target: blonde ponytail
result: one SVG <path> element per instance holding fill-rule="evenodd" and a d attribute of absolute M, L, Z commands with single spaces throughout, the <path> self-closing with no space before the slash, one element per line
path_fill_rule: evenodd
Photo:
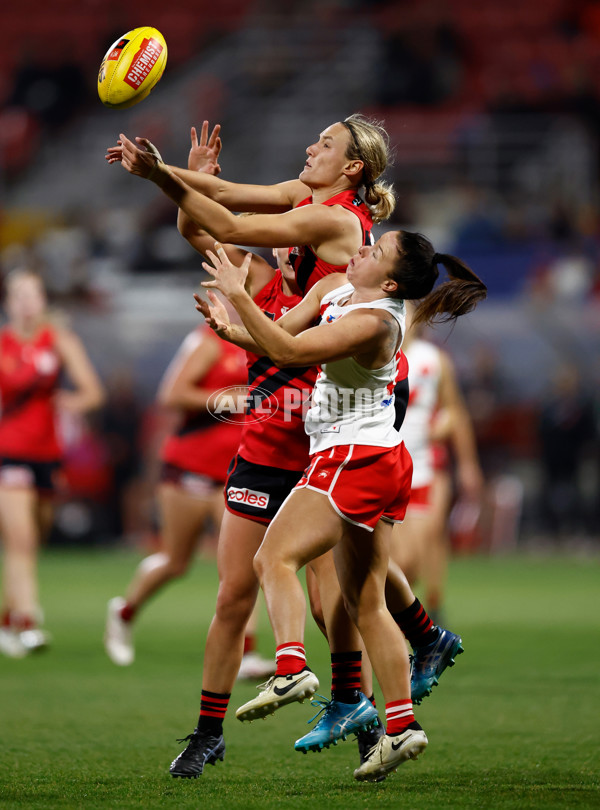
<path fill-rule="evenodd" d="M 381 122 L 367 118 L 357 113 L 349 116 L 342 122 L 350 134 L 349 144 L 345 155 L 350 159 L 359 159 L 363 164 L 363 168 L 360 185 L 365 188 L 365 201 L 371 212 L 375 223 L 388 219 L 395 207 L 396 202 L 392 185 L 379 179 L 385 170 L 390 160 L 389 137 Z"/>
<path fill-rule="evenodd" d="M 396 200 L 392 185 L 385 182 L 381 181 L 369 186 L 365 186 L 365 202 L 369 208 L 373 218 L 373 222 L 376 224 L 389 218 L 395 208 Z"/>

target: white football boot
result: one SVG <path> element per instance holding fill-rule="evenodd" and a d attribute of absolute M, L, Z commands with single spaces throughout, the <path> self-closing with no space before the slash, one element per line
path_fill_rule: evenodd
<path fill-rule="evenodd" d="M 2 627 L 0 630 L 0 653 L 11 658 L 22 658 L 26 656 L 28 652 L 21 640 L 18 633 L 7 627 Z"/>
<path fill-rule="evenodd" d="M 372 748 L 359 768 L 354 771 L 354 777 L 360 781 L 379 781 L 381 777 L 396 769 L 401 764 L 409 759 L 417 759 L 427 746 L 428 742 L 425 732 L 421 728 L 417 729 L 409 728 L 401 734 L 392 735 L 384 734 Z"/>
<path fill-rule="evenodd" d="M 295 701 L 303 702 L 305 698 L 309 697 L 319 688 L 319 682 L 316 675 L 306 666 L 304 669 L 297 673 L 288 675 L 271 677 L 266 683 L 259 686 L 260 692 L 258 696 L 237 709 L 236 716 L 241 721 L 250 721 L 261 718 L 273 713 L 282 706 Z"/>
<path fill-rule="evenodd" d="M 113 663 L 119 666 L 129 666 L 134 662 L 135 652 L 133 644 L 131 623 L 125 622 L 121 616 L 121 610 L 127 602 L 121 597 L 115 597 L 108 602 L 106 624 L 104 638 L 104 646 L 107 654 Z"/>
<path fill-rule="evenodd" d="M 37 652 L 45 649 L 49 646 L 51 639 L 50 633 L 40 628 L 33 628 L 22 631 L 18 634 L 20 641 L 26 652 L 26 654 Z"/>

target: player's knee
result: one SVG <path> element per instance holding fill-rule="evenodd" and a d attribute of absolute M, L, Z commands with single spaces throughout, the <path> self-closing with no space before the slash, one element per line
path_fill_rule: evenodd
<path fill-rule="evenodd" d="M 250 616 L 256 600 L 256 588 L 245 586 L 226 583 L 221 583 L 217 596 L 216 611 L 217 618 L 222 621 L 232 622 L 245 624 Z"/>
<path fill-rule="evenodd" d="M 189 571 L 189 559 L 175 558 L 169 558 L 167 569 L 170 577 L 174 579 L 183 577 Z"/>
<path fill-rule="evenodd" d="M 268 565 L 268 557 L 260 549 L 255 555 L 253 559 L 253 566 L 256 576 L 261 583 L 262 581 Z"/>
<path fill-rule="evenodd" d="M 276 575 L 280 575 L 289 570 L 297 572 L 298 568 L 294 559 L 290 559 L 289 555 L 283 556 L 279 553 L 271 550 L 265 551 L 262 545 L 253 558 L 253 563 L 254 571 L 260 583 L 262 583 L 265 577 L 270 573 Z"/>
<path fill-rule="evenodd" d="M 357 626 L 361 615 L 360 607 L 358 597 L 352 594 L 344 594 L 343 596 L 344 606 L 347 613 L 350 618 Z"/>

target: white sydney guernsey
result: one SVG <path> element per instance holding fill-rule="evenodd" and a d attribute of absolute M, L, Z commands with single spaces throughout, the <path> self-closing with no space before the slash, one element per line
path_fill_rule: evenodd
<path fill-rule="evenodd" d="M 418 338 L 411 341 L 405 352 L 409 366 L 409 382 L 410 396 L 407 411 L 399 434 L 403 440 L 413 460 L 412 489 L 429 486 L 433 479 L 433 452 L 429 438 L 432 421 L 437 407 L 441 370 L 440 348 L 431 343 Z"/>
<path fill-rule="evenodd" d="M 310 439 L 310 455 L 341 445 L 365 445 L 377 447 L 395 447 L 402 442 L 399 432 L 395 428 L 394 390 L 401 354 L 399 346 L 392 359 L 380 369 L 367 369 L 351 357 L 323 364 L 316 380 L 310 407 L 306 416 L 305 427 Z M 321 301 L 321 327 L 326 328 L 328 324 L 353 311 L 360 309 L 383 309 L 393 315 L 399 323 L 402 338 L 405 330 L 405 305 L 402 299 L 383 298 L 367 303 L 344 305 L 354 290 L 352 284 L 347 284 L 327 294 Z"/>

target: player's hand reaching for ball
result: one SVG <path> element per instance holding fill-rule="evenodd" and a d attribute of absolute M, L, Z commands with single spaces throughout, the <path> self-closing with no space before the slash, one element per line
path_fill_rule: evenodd
<path fill-rule="evenodd" d="M 162 158 L 158 150 L 148 139 L 139 137 L 135 139 L 136 143 L 128 139 L 125 135 L 121 133 L 117 142 L 117 146 L 107 149 L 106 159 L 109 163 L 120 162 L 126 170 L 132 174 L 148 179 L 152 179 L 159 164 L 163 165 Z"/>
<path fill-rule="evenodd" d="M 209 290 L 207 294 L 210 300 L 211 304 L 204 300 L 196 293 L 194 293 L 194 298 L 196 302 L 195 309 L 203 315 L 208 326 L 223 337 L 231 325 L 230 319 L 226 308 L 214 292 Z"/>
<path fill-rule="evenodd" d="M 208 132 L 209 126 L 209 122 L 205 120 L 202 126 L 199 140 L 196 128 L 191 126 L 191 146 L 188 158 L 188 169 L 200 172 L 214 175 L 218 175 L 221 170 L 218 160 L 222 146 L 222 142 L 220 136 L 220 124 L 215 125 L 209 137 Z"/>
<path fill-rule="evenodd" d="M 252 253 L 247 253 L 241 265 L 234 265 L 228 257 L 226 252 L 221 243 L 215 242 L 215 252 L 209 250 L 205 253 L 213 265 L 203 262 L 203 268 L 213 276 L 213 281 L 202 282 L 202 286 L 219 290 L 228 298 L 245 292 L 245 285 L 252 257 Z"/>

